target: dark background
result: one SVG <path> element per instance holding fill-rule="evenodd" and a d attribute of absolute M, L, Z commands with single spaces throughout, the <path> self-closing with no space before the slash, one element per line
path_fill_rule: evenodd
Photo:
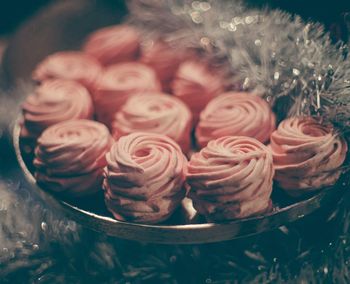
<path fill-rule="evenodd" d="M 315 0 L 295 0 L 291 1 L 285 0 L 247 0 L 253 6 L 264 6 L 269 5 L 270 7 L 277 8 L 301 15 L 305 19 L 319 21 L 325 24 L 326 27 L 334 29 L 336 23 L 338 29 L 337 33 L 341 33 L 343 37 L 346 36 L 344 18 L 350 11 L 350 1 L 348 0 L 319 1 Z M 2 0 L 0 3 L 0 33 L 4 33 L 8 34 L 14 31 L 19 24 L 32 15 L 39 9 L 44 6 L 53 1 L 54 0 L 31 0 L 27 1 L 17 0 Z M 116 5 L 123 6 L 122 1 L 114 0 L 110 0 L 111 5 Z M 92 1 L 99 1 L 97 0 L 89 0 Z"/>
<path fill-rule="evenodd" d="M 26 19 L 32 15 L 37 10 L 41 7 L 44 6 L 53 1 L 45 0 L 31 0 L 27 1 L 13 0 L 15 1 L 8 0 L 0 1 L 0 33 L 4 33 L 8 34 L 14 31 L 16 27 Z"/>

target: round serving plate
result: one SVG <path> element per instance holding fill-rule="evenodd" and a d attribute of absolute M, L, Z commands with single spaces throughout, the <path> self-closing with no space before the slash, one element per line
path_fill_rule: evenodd
<path fill-rule="evenodd" d="M 346 187 L 344 186 L 337 186 L 323 190 L 308 199 L 302 200 L 283 207 L 277 207 L 271 212 L 264 215 L 242 219 L 225 223 L 208 223 L 173 225 L 149 225 L 119 221 L 112 218 L 107 215 L 103 215 L 88 211 L 61 199 L 51 194 L 38 186 L 34 177 L 24 161 L 20 145 L 20 127 L 19 123 L 15 123 L 13 130 L 13 143 L 19 166 L 31 188 L 44 200 L 51 206 L 63 211 L 71 218 L 86 227 L 116 237 L 145 242 L 172 244 L 182 244 L 205 243 L 222 241 L 249 236 L 273 229 L 297 220 L 330 203 L 335 203 L 342 195 Z M 183 222 L 178 211 L 176 220 Z"/>
<path fill-rule="evenodd" d="M 322 207 L 336 204 L 346 189 L 346 185 L 340 180 L 335 187 L 325 189 L 302 200 L 290 200 L 276 189 L 273 197 L 274 210 L 264 215 L 223 223 L 206 223 L 200 219 L 193 222 L 186 221 L 181 207 L 166 224 L 154 225 L 148 225 L 115 220 L 105 211 L 96 209 L 92 206 L 64 200 L 44 190 L 37 185 L 29 164 L 25 162 L 26 158 L 21 149 L 20 137 L 19 112 L 16 121 L 13 120 L 10 126 L 11 139 L 20 170 L 31 189 L 35 193 L 50 206 L 64 212 L 71 219 L 93 230 L 117 237 L 136 241 L 171 244 L 185 244 L 217 242 L 253 235 L 285 225 L 302 218 Z M 18 79 L 28 80 L 30 74 L 35 65 L 47 55 L 58 50 L 78 48 L 85 35 L 95 29 L 110 24 L 119 22 L 124 12 L 123 4 L 116 1 L 92 1 L 76 0 L 74 1 L 58 1 L 32 19 L 17 32 L 10 44 L 5 54 L 3 68 L 5 75 L 5 81 L 10 88 L 14 88 Z"/>

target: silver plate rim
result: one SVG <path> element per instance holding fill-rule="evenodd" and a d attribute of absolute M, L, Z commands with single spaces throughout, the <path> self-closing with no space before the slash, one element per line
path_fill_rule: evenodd
<path fill-rule="evenodd" d="M 99 215 L 85 210 L 59 199 L 38 186 L 34 177 L 27 167 L 22 156 L 20 146 L 20 117 L 13 126 L 13 142 L 16 158 L 26 180 L 30 185 L 41 197 L 59 210 L 63 210 L 68 216 L 82 225 L 96 231 L 101 231 L 109 235 L 131 240 L 155 243 L 174 244 L 206 243 L 229 240 L 257 234 L 265 231 L 270 230 L 302 218 L 321 207 L 322 200 L 333 193 L 334 189 L 326 189 L 309 198 L 263 215 L 222 223 L 187 224 L 181 225 L 152 225 L 120 221 L 107 216 Z M 242 227 L 251 224 L 257 229 L 245 228 L 242 233 Z M 288 214 L 290 211 L 303 212 L 303 214 Z M 287 215 L 287 218 L 282 218 L 278 222 L 278 216 Z M 198 237 L 201 233 L 208 233 L 208 236 Z M 143 232 L 147 232 L 152 234 L 139 235 Z M 264 225 L 259 226 L 259 222 Z M 221 236 L 219 232 L 224 232 Z M 271 224 L 266 226 L 270 222 Z"/>

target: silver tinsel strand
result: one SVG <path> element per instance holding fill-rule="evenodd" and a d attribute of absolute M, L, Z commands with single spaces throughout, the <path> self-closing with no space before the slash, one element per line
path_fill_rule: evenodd
<path fill-rule="evenodd" d="M 131 14 L 129 21 L 133 24 L 144 30 L 144 34 L 152 38 L 160 37 L 172 45 L 205 50 L 207 55 L 212 58 L 220 58 L 220 63 L 224 61 L 231 70 L 230 83 L 242 89 L 256 92 L 263 96 L 279 114 L 281 119 L 287 116 L 300 115 L 311 115 L 320 116 L 333 122 L 343 131 L 350 127 L 350 61 L 347 57 L 347 46 L 341 43 L 334 45 L 322 25 L 315 23 L 305 23 L 299 17 L 290 15 L 279 11 L 264 11 L 248 9 L 239 1 L 220 1 L 210 0 L 206 1 L 170 0 L 136 0 L 129 3 Z"/>

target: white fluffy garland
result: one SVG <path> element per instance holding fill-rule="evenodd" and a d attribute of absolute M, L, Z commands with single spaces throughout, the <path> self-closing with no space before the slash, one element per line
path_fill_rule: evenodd
<path fill-rule="evenodd" d="M 239 84 L 242 89 L 258 91 L 275 109 L 281 118 L 286 116 L 303 114 L 312 115 L 320 115 L 330 120 L 343 130 L 350 127 L 350 61 L 347 57 L 347 46 L 341 43 L 334 45 L 320 24 L 303 22 L 300 18 L 277 10 L 272 11 L 268 10 L 259 11 L 246 8 L 240 1 L 217 1 L 213 0 L 203 1 L 175 0 L 132 0 L 129 5 L 130 13 L 129 21 L 143 30 L 145 35 L 149 37 L 161 37 L 174 46 L 178 45 L 207 50 L 206 54 L 223 62 L 228 62 L 233 75 L 230 79 L 232 83 Z"/>

